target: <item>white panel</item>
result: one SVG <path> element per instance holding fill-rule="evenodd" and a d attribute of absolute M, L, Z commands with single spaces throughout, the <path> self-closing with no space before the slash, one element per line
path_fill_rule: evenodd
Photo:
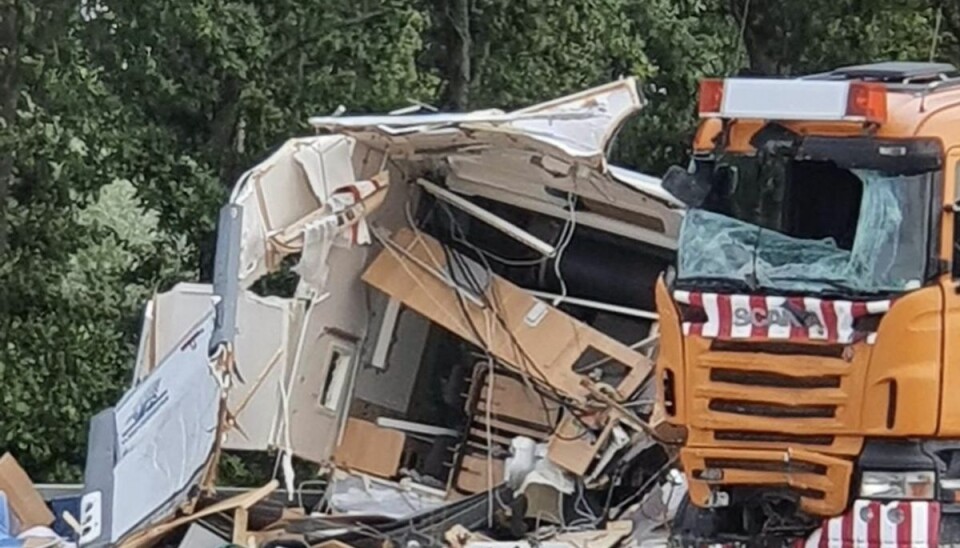
<path fill-rule="evenodd" d="M 273 424 L 280 410 L 280 384 L 288 358 L 288 338 L 290 327 L 290 311 L 291 301 L 275 297 L 266 298 L 244 291 L 240 297 L 238 305 L 238 329 L 235 352 L 237 362 L 236 366 L 246 383 L 236 380 L 228 394 L 228 405 L 246 436 L 235 430 L 228 432 L 223 448 L 241 450 L 267 450 L 273 443 Z"/>
<path fill-rule="evenodd" d="M 719 335 L 720 325 L 720 314 L 718 304 L 718 296 L 714 293 L 707 293 L 702 295 L 704 310 L 707 316 L 707 321 L 703 324 L 702 333 L 702 337 L 715 337 Z"/>
<path fill-rule="evenodd" d="M 643 102 L 636 88 L 636 79 L 628 78 L 509 113 L 496 110 L 478 111 L 463 113 L 441 113 L 433 114 L 315 117 L 309 119 L 312 126 L 351 132 L 361 129 L 376 129 L 377 133 L 388 135 L 394 144 L 403 136 L 403 142 L 421 150 L 443 145 L 445 141 L 470 140 L 475 137 L 465 138 L 457 126 L 467 126 L 486 134 L 482 139 L 492 138 L 497 134 L 520 135 L 534 141 L 561 149 L 571 156 L 596 158 L 603 155 L 606 144 L 625 118 L 642 108 Z"/>
<path fill-rule="evenodd" d="M 341 136 L 324 136 L 318 138 L 307 146 L 302 147 L 293 155 L 304 171 L 313 192 L 320 200 L 325 201 L 330 194 L 339 187 L 355 183 L 357 179 L 354 174 L 352 157 L 355 140 Z"/>
<path fill-rule="evenodd" d="M 302 140 L 292 140 L 285 143 L 279 154 L 271 157 L 271 162 L 263 164 L 255 169 L 250 182 L 259 186 L 259 198 L 264 208 L 267 231 L 273 231 L 283 229 L 321 206 L 320 199 L 314 194 L 301 165 L 294 157 L 298 149 L 310 145 Z"/>
<path fill-rule="evenodd" d="M 372 359 L 370 364 L 374 367 L 382 370 L 386 368 L 387 358 L 393 339 L 393 333 L 400 313 L 401 303 L 398 299 L 393 298 L 389 298 L 379 329 Z"/>
<path fill-rule="evenodd" d="M 207 284 L 179 283 L 167 292 L 156 295 L 145 312 L 135 371 L 135 383 L 148 375 L 165 356 L 170 353 L 182 338 L 209 310 L 212 304 L 212 288 Z"/>
<path fill-rule="evenodd" d="M 842 120 L 845 116 L 849 84 L 845 82 L 786 80 L 767 79 L 727 79 L 724 84 L 723 101 L 721 113 L 726 118 L 797 120 Z"/>

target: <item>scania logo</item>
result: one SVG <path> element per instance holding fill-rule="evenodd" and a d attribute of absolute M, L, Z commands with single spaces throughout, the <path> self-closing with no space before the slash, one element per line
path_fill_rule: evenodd
<path fill-rule="evenodd" d="M 735 308 L 733 322 L 738 326 L 749 326 L 766 328 L 771 326 L 809 328 L 813 327 L 822 328 L 822 323 L 817 315 L 804 311 L 795 313 L 785 308 L 777 308 L 769 309 L 756 307 L 758 308 Z"/>

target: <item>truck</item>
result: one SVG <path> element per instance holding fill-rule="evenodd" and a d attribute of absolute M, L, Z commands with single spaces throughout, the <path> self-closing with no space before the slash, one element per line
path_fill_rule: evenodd
<path fill-rule="evenodd" d="M 889 62 L 841 68 L 798 78 L 736 78 L 703 80 L 698 100 L 699 122 L 688 166 L 668 169 L 662 186 L 687 205 L 679 234 L 676 263 L 659 280 L 655 291 L 660 334 L 656 379 L 667 422 L 686 431 L 679 457 L 690 492 L 674 523 L 673 535 L 680 544 L 847 546 L 933 546 L 960 543 L 960 400 L 952 389 L 960 384 L 960 226 L 957 222 L 960 156 L 960 78 L 954 66 L 933 63 Z"/>

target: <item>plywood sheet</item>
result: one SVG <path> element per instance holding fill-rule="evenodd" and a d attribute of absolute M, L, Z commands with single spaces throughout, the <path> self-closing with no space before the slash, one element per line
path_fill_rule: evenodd
<path fill-rule="evenodd" d="M 0 459 L 0 490 L 5 493 L 9 504 L 24 530 L 36 526 L 46 526 L 54 522 L 54 517 L 24 470 L 10 453 L 6 453 Z"/>
<path fill-rule="evenodd" d="M 334 463 L 340 467 L 386 478 L 394 477 L 398 471 L 405 441 L 404 433 L 392 429 L 382 428 L 371 422 L 350 418 L 347 422 L 340 445 L 336 449 L 333 456 Z"/>
<path fill-rule="evenodd" d="M 488 480 L 489 475 L 488 458 L 484 455 L 464 455 L 462 462 L 460 472 L 457 477 L 456 487 L 460 492 L 475 493 L 484 491 L 503 482 L 504 471 L 504 461 L 497 459 L 493 459 L 489 466 L 492 466 L 492 478 Z"/>

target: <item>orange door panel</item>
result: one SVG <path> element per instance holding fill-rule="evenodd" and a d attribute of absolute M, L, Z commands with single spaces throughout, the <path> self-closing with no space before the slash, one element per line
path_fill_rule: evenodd
<path fill-rule="evenodd" d="M 960 296 L 957 275 L 960 271 L 960 258 L 956 253 L 957 234 L 955 230 L 956 214 L 944 210 L 941 232 L 941 256 L 953 262 L 952 272 L 942 276 L 940 285 L 942 292 L 944 312 L 944 329 L 942 341 L 943 352 L 941 382 L 942 401 L 938 432 L 942 436 L 960 436 Z M 960 168 L 960 149 L 954 148 L 948 152 L 945 172 L 943 197 L 944 205 L 951 204 L 959 197 L 956 190 L 958 182 L 957 173 Z"/>
<path fill-rule="evenodd" d="M 862 434 L 868 436 L 928 436 L 936 434 L 939 409 L 941 355 L 940 343 L 943 329 L 942 292 L 939 286 L 935 285 L 910 292 L 896 299 L 880 323 L 875 344 L 872 350 L 864 388 L 861 422 Z"/>

